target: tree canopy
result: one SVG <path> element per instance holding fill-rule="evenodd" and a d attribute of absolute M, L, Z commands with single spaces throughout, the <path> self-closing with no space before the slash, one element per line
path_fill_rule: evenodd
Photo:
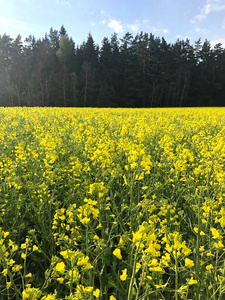
<path fill-rule="evenodd" d="M 196 106 L 225 106 L 225 50 L 220 43 L 212 47 L 208 40 L 203 41 L 199 39 L 192 46 L 189 40 L 178 40 L 174 43 L 167 43 L 164 37 L 161 38 L 152 34 L 141 32 L 134 36 L 128 32 L 120 40 L 115 33 L 110 38 L 104 37 L 100 46 L 95 43 L 91 33 L 87 35 L 87 40 L 80 45 L 76 45 L 72 38 L 68 34 L 63 25 L 59 31 L 50 28 L 49 33 L 39 40 L 30 34 L 23 43 L 20 35 L 13 40 L 8 34 L 0 35 L 0 106 L 75 106 L 118 107 L 153 107 Z"/>

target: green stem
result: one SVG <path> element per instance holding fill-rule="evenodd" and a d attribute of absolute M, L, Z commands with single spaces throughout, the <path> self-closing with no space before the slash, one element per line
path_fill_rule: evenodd
<path fill-rule="evenodd" d="M 10 299 L 9 293 L 9 289 L 7 287 L 7 276 L 5 276 L 6 282 L 7 296 L 8 300 Z"/>
<path fill-rule="evenodd" d="M 86 227 L 86 256 L 88 256 L 88 224 Z"/>
<path fill-rule="evenodd" d="M 179 285 L 178 287 L 179 282 L 178 271 L 178 265 L 177 256 L 175 259 L 175 300 L 179 300 L 178 291 Z"/>
<path fill-rule="evenodd" d="M 138 300 L 139 295 L 141 286 L 142 286 L 143 277 L 144 277 L 145 266 L 145 262 L 143 262 L 142 272 L 140 277 L 141 277 L 138 287 L 136 295 L 135 300 Z"/>
<path fill-rule="evenodd" d="M 24 269 L 22 282 L 23 286 L 23 289 L 25 289 L 24 280 L 26 285 L 27 282 L 26 273 L 27 273 L 26 270 L 26 264 L 27 254 L 28 246 L 30 245 L 26 244 L 26 248 L 25 255 L 26 255 L 24 261 L 24 266 L 23 267 Z"/>
<path fill-rule="evenodd" d="M 198 230 L 197 234 L 196 249 L 196 276 L 198 281 L 199 281 L 200 265 L 200 256 L 199 252 L 200 242 L 200 197 L 198 197 Z M 198 282 L 196 289 L 197 287 L 196 296 L 196 300 L 200 300 L 200 285 Z"/>
<path fill-rule="evenodd" d="M 70 294 L 72 294 L 73 290 L 73 265 L 71 269 L 72 272 L 70 280 L 71 280 L 70 283 Z"/>
<path fill-rule="evenodd" d="M 130 185 L 130 205 L 129 209 L 130 213 L 130 228 L 132 234 L 134 228 L 133 215 L 133 179 L 132 177 L 132 181 Z M 129 264 L 128 273 L 128 277 L 131 277 L 132 279 L 132 276 L 130 272 L 130 266 L 133 266 L 133 253 L 135 245 L 132 245 L 132 249 L 130 255 L 129 254 L 128 266 Z M 128 285 L 125 287 L 128 288 Z M 130 285 L 129 288 L 130 290 Z"/>
<path fill-rule="evenodd" d="M 131 300 L 132 298 L 132 289 L 135 277 L 136 266 L 137 258 L 139 247 L 138 245 L 137 250 L 135 254 L 135 257 L 133 263 L 132 274 L 129 286 L 128 295 L 128 296 L 127 300 Z M 139 243 L 140 245 L 140 242 Z"/>
<path fill-rule="evenodd" d="M 133 221 L 133 181 L 130 187 L 130 214 L 131 214 L 130 218 L 131 228 L 131 232 L 132 232 L 134 227 L 133 224 L 134 226 Z"/>
<path fill-rule="evenodd" d="M 18 288 L 15 284 L 14 279 L 11 272 L 8 270 L 8 275 L 10 279 L 10 281 L 14 289 L 16 296 L 16 298 L 17 300 L 20 299 L 21 295 L 21 293 Z M 20 275 L 22 275 L 21 272 Z"/>

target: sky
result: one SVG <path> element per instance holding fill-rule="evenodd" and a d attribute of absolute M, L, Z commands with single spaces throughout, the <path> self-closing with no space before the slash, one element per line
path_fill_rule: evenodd
<path fill-rule="evenodd" d="M 59 30 L 62 24 L 66 29 L 68 34 L 74 41 L 76 45 L 80 45 L 85 40 L 90 32 L 96 44 L 100 46 L 104 37 L 110 38 L 115 31 L 118 35 L 118 38 L 122 38 L 127 32 L 131 32 L 134 36 L 142 31 L 153 34 L 158 37 L 164 37 L 168 43 L 175 43 L 178 38 L 181 40 L 189 38 L 192 45 L 200 38 L 203 42 L 207 38 L 211 43 L 212 47 L 218 43 L 222 43 L 223 48 L 225 48 L 225 0 L 18 0 L 0 0 L 0 35 L 7 34 L 14 38 L 19 34 L 25 39 L 31 34 L 38 38 L 42 38 L 51 28 Z"/>

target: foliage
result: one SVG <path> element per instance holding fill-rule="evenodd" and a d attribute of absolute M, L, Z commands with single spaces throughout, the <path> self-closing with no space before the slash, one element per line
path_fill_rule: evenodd
<path fill-rule="evenodd" d="M 110 39 L 104 37 L 101 46 L 95 44 L 93 37 L 90 33 L 85 41 L 80 45 L 75 45 L 74 41 L 68 35 L 63 25 L 59 31 L 52 29 L 43 38 L 38 40 L 31 34 L 23 44 L 20 35 L 14 40 L 6 34 L 0 36 L 0 106 L 26 106 L 101 107 L 171 107 L 194 106 L 223 106 L 225 89 L 225 51 L 219 43 L 212 48 L 208 40 L 202 41 L 200 39 L 191 45 L 189 40 L 178 40 L 172 44 L 167 43 L 165 39 L 146 33 L 141 32 L 135 36 L 128 32 L 120 40 L 115 33 Z"/>

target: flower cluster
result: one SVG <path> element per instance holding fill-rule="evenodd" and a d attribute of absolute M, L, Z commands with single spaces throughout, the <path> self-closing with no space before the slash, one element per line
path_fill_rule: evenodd
<path fill-rule="evenodd" d="M 225 113 L 224 108 L 147 109 L 42 108 L 0 108 L 0 298 L 7 299 L 73 300 L 174 299 L 223 299 L 225 292 L 224 252 L 225 222 Z"/>

